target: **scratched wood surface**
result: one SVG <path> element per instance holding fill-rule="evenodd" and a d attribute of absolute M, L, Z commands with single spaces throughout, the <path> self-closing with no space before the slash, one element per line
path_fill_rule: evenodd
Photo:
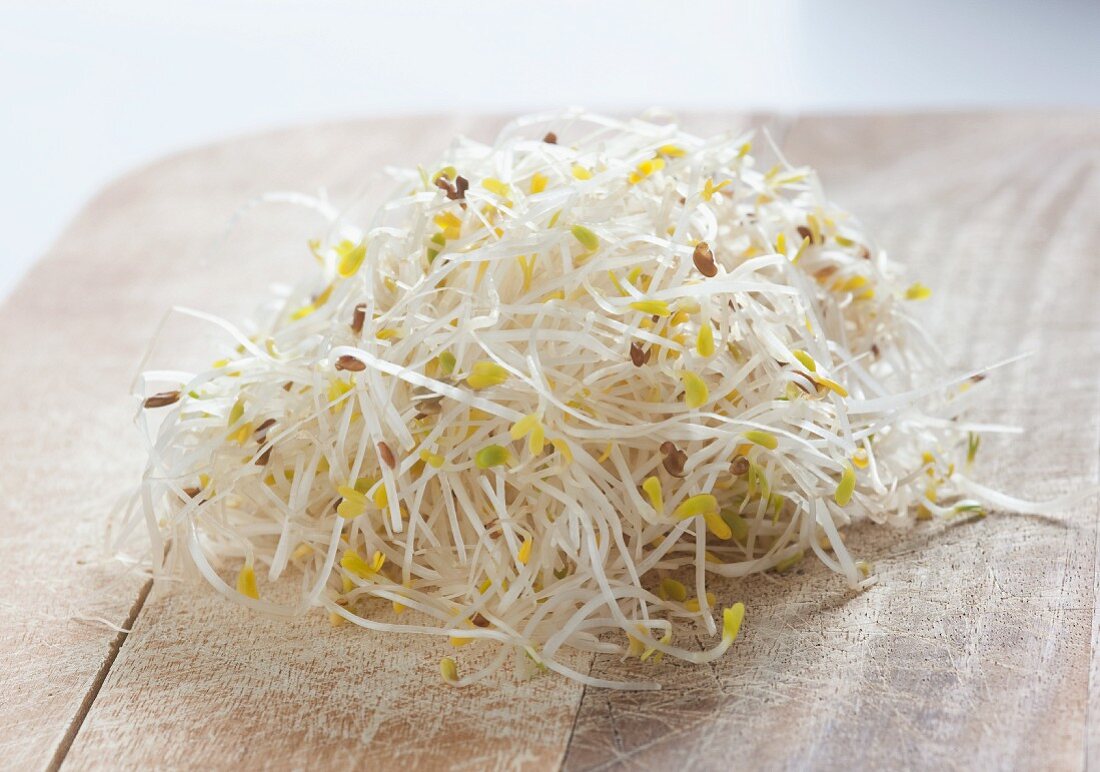
<path fill-rule="evenodd" d="M 1070 769 L 1100 763 L 1100 739 L 1089 709 L 1100 709 L 1100 671 L 1095 664 L 1098 506 L 1095 499 L 1053 518 L 1001 516 L 903 531 L 867 526 L 852 529 L 848 543 L 876 566 L 881 583 L 859 595 L 810 560 L 793 573 L 718 584 L 719 598 L 749 606 L 742 637 L 725 658 L 707 668 L 664 663 L 661 692 L 623 694 L 583 688 L 553 676 L 462 690 L 444 688 L 436 673 L 440 646 L 330 626 L 320 613 L 287 626 L 244 614 L 201 587 L 157 587 L 144 599 L 142 580 L 103 560 L 98 539 L 112 501 L 138 475 L 141 453 L 125 392 L 144 346 L 167 307 L 176 302 L 232 313 L 254 305 L 266 286 L 244 280 L 255 269 L 296 278 L 300 242 L 318 223 L 288 210 L 254 211 L 225 239 L 224 227 L 242 202 L 267 190 L 327 188 L 333 200 L 375 199 L 385 191 L 380 167 L 430 158 L 458 131 L 489 139 L 500 119 L 426 118 L 312 127 L 232 141 L 173 157 L 122 178 L 93 200 L 0 311 L 0 396 L 0 547 L 1 768 L 139 768 L 319 767 L 693 769 L 883 766 Z M 1032 358 L 1001 371 L 983 417 L 1023 425 L 1027 437 L 986 440 L 980 476 L 1021 496 L 1048 497 L 1097 482 L 1100 457 L 1100 127 L 1095 114 L 1036 113 L 833 117 L 685 116 L 685 125 L 702 132 L 751 123 L 769 124 L 791 160 L 818 166 L 831 197 L 857 213 L 897 258 L 938 291 L 924 310 L 930 327 L 954 361 L 971 366 L 1030 350 Z M 645 665 L 600 656 L 576 663 L 602 675 L 627 675 Z M 73 618 L 94 615 L 134 629 L 128 636 Z"/>

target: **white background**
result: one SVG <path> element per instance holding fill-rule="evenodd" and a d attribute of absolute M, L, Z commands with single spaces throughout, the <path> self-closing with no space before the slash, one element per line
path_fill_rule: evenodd
<path fill-rule="evenodd" d="M 161 0 L 117 0 L 96 3 L 0 2 L 0 296 L 8 292 L 28 265 L 52 243 L 81 203 L 112 177 L 167 152 L 241 133 L 282 125 L 408 112 L 540 109 L 575 104 L 596 108 L 768 108 L 795 111 L 1100 105 L 1100 3 L 1096 0 L 982 0 L 727 0 L 659 2 L 640 0 L 524 2 L 517 0 L 292 1 L 226 0 L 184 3 Z"/>

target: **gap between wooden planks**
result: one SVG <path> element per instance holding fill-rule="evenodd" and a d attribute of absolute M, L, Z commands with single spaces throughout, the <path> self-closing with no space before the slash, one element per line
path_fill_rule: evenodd
<path fill-rule="evenodd" d="M 457 130 L 488 140 L 501 120 L 424 118 L 318 127 L 238 140 L 177 156 L 122 179 L 94 201 L 0 312 L 0 332 L 14 344 L 2 384 L 8 404 L 29 408 L 0 418 L 7 449 L 0 520 L 13 561 L 0 570 L 13 588 L 1 609 L 0 648 L 12 698 L 0 703 L 0 764 L 26 769 L 62 760 L 66 766 L 349 766 L 386 760 L 414 767 L 613 768 L 841 765 L 855 759 L 872 764 L 1075 767 L 1098 758 L 1087 711 L 1095 699 L 1096 502 L 1081 505 L 1060 522 L 1010 517 L 904 532 L 855 528 L 850 543 L 880 568 L 880 587 L 856 597 L 819 565 L 780 580 L 764 577 L 720 586 L 718 595 L 747 600 L 749 613 L 743 639 L 714 667 L 666 666 L 666 691 L 645 695 L 586 690 L 552 677 L 463 692 L 442 688 L 435 673 L 439 647 L 330 628 L 321 614 L 290 627 L 245 615 L 200 588 L 153 592 L 124 643 L 110 631 L 66 621 L 67 613 L 95 614 L 123 623 L 142 585 L 98 561 L 93 545 L 111 500 L 137 473 L 141 449 L 126 436 L 126 381 L 164 308 L 174 302 L 226 309 L 248 309 L 266 288 L 240 283 L 245 268 L 262 266 L 281 245 L 297 246 L 308 223 L 291 218 L 215 248 L 224 223 L 243 200 L 267 190 L 329 187 L 334 199 L 381 191 L 371 174 L 381 165 L 431 158 Z M 997 398 L 985 417 L 1024 425 L 1028 440 L 985 443 L 984 477 L 1021 495 L 1050 496 L 1097 480 L 1100 273 L 1094 263 L 1100 236 L 1100 136 L 1094 114 L 1020 114 L 819 117 L 797 120 L 783 143 L 792 160 L 818 166 L 830 196 L 858 214 L 885 245 L 938 293 L 924 310 L 954 362 L 974 364 L 1033 349 L 1034 358 L 997 375 Z M 686 116 L 687 127 L 704 132 L 746 123 L 743 116 Z M 592 667 L 604 675 L 626 675 L 640 665 L 599 658 Z M 194 267 L 210 253 L 206 269 L 215 275 L 204 280 Z M 68 459 L 64 476 L 53 472 L 59 454 Z"/>

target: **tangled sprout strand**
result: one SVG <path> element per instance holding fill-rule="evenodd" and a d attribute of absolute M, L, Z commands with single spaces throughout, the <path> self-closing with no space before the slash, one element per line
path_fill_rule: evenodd
<path fill-rule="evenodd" d="M 439 671 L 450 684 L 467 685 L 499 669 L 509 653 L 589 684 L 623 688 L 657 687 L 592 678 L 567 666 L 566 649 L 703 663 L 721 656 L 736 637 L 745 606 L 717 607 L 706 580 L 787 569 L 811 553 L 858 589 L 875 581 L 871 568 L 848 553 L 839 531 L 856 517 L 900 521 L 979 510 L 984 490 L 961 474 L 979 440 L 961 415 L 980 375 L 951 376 L 909 312 L 928 288 L 900 283 L 899 272 L 853 218 L 827 201 L 814 170 L 785 162 L 759 167 L 748 135 L 700 139 L 672 126 L 571 112 L 519 119 L 490 146 L 460 139 L 434 167 L 400 174 L 400 187 L 363 231 L 333 215 L 330 239 L 309 243 L 320 270 L 311 284 L 278 299 L 278 310 L 251 322 L 247 332 L 207 316 L 239 344 L 203 373 L 147 373 L 139 388 L 174 380 L 175 388 L 146 397 L 138 419 L 155 437 L 145 478 L 128 511 L 130 527 L 146 522 L 160 573 L 202 575 L 221 593 L 255 610 L 288 617 L 322 605 L 336 624 L 352 623 L 373 630 L 443 636 L 454 646 L 495 647 L 479 671 L 463 675 L 455 658 L 443 657 Z M 706 651 L 692 646 L 696 624 L 720 639 Z M 296 600 L 274 590 L 280 576 L 296 577 Z M 235 587 L 218 572 L 237 571 Z"/>

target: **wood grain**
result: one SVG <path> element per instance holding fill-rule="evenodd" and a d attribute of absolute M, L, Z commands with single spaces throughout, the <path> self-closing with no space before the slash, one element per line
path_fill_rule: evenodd
<path fill-rule="evenodd" d="M 65 617 L 94 613 L 121 625 L 134 607 L 142 582 L 102 563 L 93 547 L 112 500 L 137 474 L 141 446 L 126 437 L 126 382 L 164 309 L 178 302 L 229 312 L 250 307 L 265 289 L 241 282 L 248 268 L 293 272 L 308 221 L 278 209 L 254 211 L 226 241 L 220 234 L 240 203 L 266 190 L 327 188 L 335 201 L 378 199 L 380 166 L 431 157 L 456 131 L 491 138 L 500 119 L 426 118 L 315 127 L 237 140 L 176 156 L 128 176 L 95 199 L 0 312 L 0 327 L 10 355 L 0 359 L 5 469 L 0 474 L 0 545 L 10 557 L 1 567 L 0 640 L 5 699 L 0 700 L 0 766 L 23 769 L 48 765 L 70 727 L 78 728 L 65 767 L 349 767 L 594 769 L 851 767 L 1077 768 L 1100 760 L 1091 707 L 1100 708 L 1100 667 L 1095 663 L 1098 506 L 1095 499 L 1056 519 L 1003 516 L 901 531 L 865 525 L 852 530 L 848 543 L 878 567 L 880 585 L 859 595 L 810 560 L 791 575 L 727 582 L 717 594 L 749 605 L 742 640 L 710 668 L 664 663 L 661 693 L 614 694 L 550 677 L 458 691 L 441 687 L 435 672 L 439 647 L 330 626 L 320 614 L 286 626 L 244 614 L 199 586 L 154 589 L 127 638 Z M 817 165 L 833 198 L 857 213 L 894 255 L 937 291 L 925 309 L 930 326 L 954 361 L 973 365 L 1032 350 L 1033 358 L 1002 370 L 984 417 L 1025 426 L 1027 437 L 985 442 L 981 477 L 1020 495 L 1045 498 L 1098 481 L 1100 433 L 1100 270 L 1096 263 L 1100 232 L 1100 125 L 1093 114 L 977 114 L 825 117 L 771 122 L 791 159 Z M 702 133 L 742 123 L 745 117 L 710 115 L 684 119 Z M 590 666 L 601 675 L 624 675 L 645 666 L 599 657 Z"/>

